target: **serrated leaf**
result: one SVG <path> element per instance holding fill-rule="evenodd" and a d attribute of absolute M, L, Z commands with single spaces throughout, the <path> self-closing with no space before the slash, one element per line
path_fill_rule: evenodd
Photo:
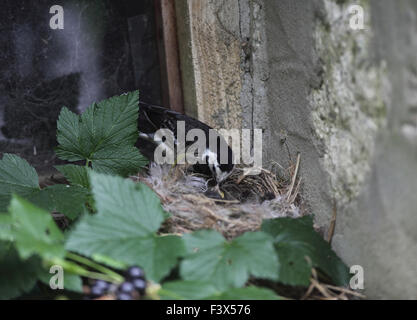
<path fill-rule="evenodd" d="M 61 172 L 68 181 L 73 185 L 79 186 L 88 189 L 90 188 L 88 173 L 91 169 L 88 168 L 84 166 L 75 165 L 71 164 L 69 164 L 65 165 L 55 166 L 56 169 Z"/>
<path fill-rule="evenodd" d="M 12 233 L 16 248 L 22 258 L 26 259 L 35 254 L 47 259 L 65 256 L 65 251 L 63 245 L 64 236 L 55 223 L 49 212 L 39 208 L 27 201 L 19 197 L 14 195 L 10 203 L 9 210 L 13 222 L 12 229 Z"/>
<path fill-rule="evenodd" d="M 41 267 L 41 262 L 37 255 L 26 260 L 21 259 L 16 251 L 10 243 L 0 242 L 0 300 L 16 298 L 22 294 L 31 290 L 37 282 L 38 277 L 42 270 Z"/>
<path fill-rule="evenodd" d="M 129 261 L 131 265 L 135 264 L 140 266 L 144 269 L 146 276 L 154 281 L 159 282 L 163 277 L 167 275 L 172 268 L 176 265 L 178 258 L 184 254 L 184 245 L 182 239 L 177 236 L 158 236 L 154 235 L 142 240 L 138 245 L 138 255 Z"/>
<path fill-rule="evenodd" d="M 273 246 L 273 239 L 268 235 L 262 232 L 248 232 L 237 238 L 229 242 L 224 239 L 220 234 L 212 230 L 205 230 L 185 235 L 184 240 L 188 254 L 181 263 L 180 269 L 180 273 L 183 279 L 187 280 L 212 281 L 220 290 L 229 287 L 240 287 L 244 285 L 248 279 L 250 274 L 258 278 L 271 279 L 277 279 L 279 264 Z"/>
<path fill-rule="evenodd" d="M 181 238 L 172 236 L 159 237 L 155 234 L 164 219 L 165 213 L 156 194 L 146 185 L 117 177 L 91 172 L 90 174 L 92 189 L 98 212 L 94 215 L 86 215 L 82 217 L 79 223 L 71 233 L 67 242 L 67 249 L 89 256 L 97 254 L 102 254 L 131 265 L 140 265 L 151 280 L 158 281 L 167 274 L 176 263 L 177 259 L 183 252 L 183 244 Z"/>
<path fill-rule="evenodd" d="M 78 115 L 74 113 L 67 108 L 63 106 L 59 115 L 57 123 L 57 140 L 59 145 L 56 149 L 56 154 L 62 159 L 70 161 L 76 161 L 86 159 L 89 155 L 89 150 L 84 150 L 82 143 L 80 130 L 81 120 Z"/>
<path fill-rule="evenodd" d="M 82 187 L 59 184 L 46 187 L 39 192 L 35 193 L 28 197 L 29 201 L 42 208 L 49 211 L 55 211 L 60 212 L 72 220 L 78 217 L 83 212 L 85 207 L 84 205 L 90 192 Z"/>
<path fill-rule="evenodd" d="M 329 245 L 313 228 L 313 221 L 311 216 L 307 216 L 298 219 L 286 218 L 279 218 L 264 221 L 262 225 L 262 231 L 274 236 L 275 248 L 281 263 L 281 267 L 279 275 L 279 281 L 285 284 L 294 285 L 301 285 L 305 286 L 309 285 L 312 267 L 318 268 L 330 277 L 336 285 L 346 285 L 350 277 L 348 268 L 334 252 Z"/>
<path fill-rule="evenodd" d="M 72 219 L 76 218 L 83 210 L 83 205 L 87 196 L 88 191 L 78 186 L 55 185 L 47 187 L 41 190 L 38 183 L 38 176 L 34 168 L 29 165 L 27 161 L 17 156 L 9 154 L 5 154 L 2 160 L 0 160 L 0 211 L 6 211 L 12 194 L 13 193 L 27 199 L 44 209 L 49 211 L 56 210 L 66 215 Z"/>
<path fill-rule="evenodd" d="M 204 299 L 208 297 L 213 295 L 220 294 L 220 290 L 217 289 L 213 284 L 209 282 L 197 281 L 180 281 L 165 282 L 162 286 L 158 293 L 162 299 L 172 300 L 170 299 L 179 300 L 197 300 Z"/>
<path fill-rule="evenodd" d="M 193 281 L 173 281 L 164 283 L 162 287 L 158 292 L 159 296 L 163 299 L 186 300 L 201 300 L 205 299 L 212 300 L 276 300 L 281 298 L 271 290 L 266 288 L 262 288 L 254 286 L 250 286 L 241 288 L 227 288 L 222 291 L 218 289 L 211 282 Z"/>
<path fill-rule="evenodd" d="M 34 168 L 30 166 L 27 161 L 15 155 L 9 154 L 4 154 L 2 160 L 0 160 L 0 212 L 6 212 L 10 199 L 12 193 L 18 194 L 24 197 L 28 196 L 39 190 L 38 176 Z"/>
<path fill-rule="evenodd" d="M 137 90 L 136 91 L 104 100 L 99 103 L 94 103 L 80 116 L 73 113 L 66 108 L 63 108 L 60 114 L 57 125 L 57 138 L 59 145 L 56 149 L 56 153 L 61 159 L 70 161 L 83 160 L 92 161 L 93 168 L 99 172 L 124 175 L 128 175 L 137 171 L 147 163 L 147 161 L 134 146 L 138 137 L 137 122 L 139 106 L 139 94 Z"/>
<path fill-rule="evenodd" d="M 132 144 L 136 143 L 138 136 L 137 126 L 139 99 L 139 93 L 138 90 L 110 98 L 94 104 L 84 112 L 81 118 L 83 134 L 88 134 L 91 138 L 90 143 L 94 146 L 96 151 L 108 144 L 121 145 L 125 143 Z"/>
<path fill-rule="evenodd" d="M 207 297 L 206 299 L 211 300 L 278 300 L 282 299 L 272 290 L 266 288 L 262 288 L 254 286 L 247 286 L 249 287 L 237 288 L 232 288 L 225 291 L 219 294 L 212 295 Z"/>
<path fill-rule="evenodd" d="M 132 146 L 110 146 L 109 146 L 96 152 L 91 158 L 93 165 L 93 169 L 98 172 L 102 173 L 111 174 L 117 174 L 123 176 L 128 176 L 128 175 L 136 172 L 147 164 L 147 160 L 142 156 L 137 148 Z"/>

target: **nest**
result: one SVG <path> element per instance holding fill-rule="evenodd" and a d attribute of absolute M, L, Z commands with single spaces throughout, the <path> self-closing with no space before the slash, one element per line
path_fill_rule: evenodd
<path fill-rule="evenodd" d="M 297 163 L 288 169 L 291 174 L 291 179 L 287 181 L 278 178 L 275 173 L 262 169 L 259 175 L 245 175 L 245 167 L 238 167 L 222 184 L 220 188 L 224 195 L 222 199 L 205 177 L 194 174 L 185 166 L 177 166 L 159 165 L 152 163 L 146 173 L 131 177 L 134 181 L 140 181 L 146 184 L 158 194 L 165 210 L 171 214 L 170 218 L 164 224 L 162 231 L 168 233 L 181 234 L 201 229 L 213 229 L 219 231 L 228 239 L 235 237 L 245 232 L 259 229 L 263 219 L 282 217 L 288 217 L 297 218 L 303 215 L 297 203 L 297 196 L 300 184 L 300 178 L 297 182 L 297 174 L 299 162 L 299 157 Z"/>

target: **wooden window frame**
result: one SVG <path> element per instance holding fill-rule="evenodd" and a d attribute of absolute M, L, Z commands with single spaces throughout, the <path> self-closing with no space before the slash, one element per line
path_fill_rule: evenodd
<path fill-rule="evenodd" d="M 184 108 L 181 76 L 176 21 L 175 0 L 155 0 L 156 29 L 158 50 L 161 70 L 162 104 L 169 107 L 173 110 L 184 114 Z"/>

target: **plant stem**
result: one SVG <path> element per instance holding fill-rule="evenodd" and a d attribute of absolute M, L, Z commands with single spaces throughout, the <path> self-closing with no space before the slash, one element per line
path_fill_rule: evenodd
<path fill-rule="evenodd" d="M 114 280 L 112 281 L 120 283 L 123 282 L 124 278 L 122 276 L 115 272 L 93 261 L 78 255 L 71 252 L 67 252 L 67 256 L 68 258 L 85 265 L 90 267 L 96 270 L 101 272 Z M 100 273 L 95 273 L 98 274 Z"/>
<path fill-rule="evenodd" d="M 94 272 L 89 271 L 74 262 L 67 260 L 59 258 L 53 258 L 55 259 L 46 260 L 45 263 L 50 266 L 51 265 L 58 265 L 62 267 L 65 271 L 76 275 L 83 276 L 94 279 L 98 279 L 110 282 L 117 283 L 114 278 L 108 275 L 100 273 Z"/>

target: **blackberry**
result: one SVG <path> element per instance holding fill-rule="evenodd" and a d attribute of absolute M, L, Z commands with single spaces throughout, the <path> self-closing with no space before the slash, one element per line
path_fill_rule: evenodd
<path fill-rule="evenodd" d="M 130 279 L 145 279 L 145 275 L 144 272 L 141 267 L 136 266 L 132 266 L 127 270 L 126 274 L 126 278 L 127 277 Z"/>
<path fill-rule="evenodd" d="M 93 286 L 95 287 L 102 288 L 104 290 L 108 290 L 110 286 L 110 283 L 106 281 L 102 280 L 97 280 L 94 284 Z"/>
<path fill-rule="evenodd" d="M 130 282 L 124 282 L 119 286 L 118 291 L 120 293 L 131 293 L 135 290 L 134 285 Z"/>
<path fill-rule="evenodd" d="M 107 290 L 106 290 L 103 288 L 95 286 L 94 286 L 90 288 L 90 296 L 94 298 L 103 296 L 104 295 L 105 295 Z"/>
<path fill-rule="evenodd" d="M 135 290 L 138 291 L 142 296 L 145 292 L 146 288 L 147 285 L 145 280 L 141 279 L 136 279 L 132 280 L 132 282 L 133 285 Z"/>
<path fill-rule="evenodd" d="M 110 283 L 103 280 L 96 280 L 90 288 L 90 296 L 91 298 L 95 298 L 100 297 L 108 293 L 110 288 Z"/>
<path fill-rule="evenodd" d="M 132 300 L 133 298 L 131 294 L 123 292 L 119 293 L 118 293 L 116 297 L 118 301 L 119 300 Z"/>

